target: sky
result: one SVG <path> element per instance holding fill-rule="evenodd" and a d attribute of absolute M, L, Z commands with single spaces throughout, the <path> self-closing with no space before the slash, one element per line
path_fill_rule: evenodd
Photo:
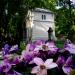
<path fill-rule="evenodd" d="M 70 0 L 74 3 L 72 4 L 75 4 L 75 0 Z"/>
<path fill-rule="evenodd" d="M 56 9 L 62 8 L 60 6 L 56 6 Z M 69 0 L 72 1 L 75 6 L 75 0 Z"/>
<path fill-rule="evenodd" d="M 75 3 L 75 0 L 72 1 Z"/>

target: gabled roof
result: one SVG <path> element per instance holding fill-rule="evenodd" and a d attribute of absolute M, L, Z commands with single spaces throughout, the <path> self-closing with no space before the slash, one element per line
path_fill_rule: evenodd
<path fill-rule="evenodd" d="M 52 13 L 53 15 L 53 12 L 47 9 L 40 8 L 36 8 L 32 11 L 35 12 L 39 12 L 48 13 Z"/>

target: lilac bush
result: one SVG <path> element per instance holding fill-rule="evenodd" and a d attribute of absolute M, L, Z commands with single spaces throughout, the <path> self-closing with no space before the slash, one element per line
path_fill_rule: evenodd
<path fill-rule="evenodd" d="M 3 49 L 2 47 L 3 51 L 3 59 L 1 63 L 0 64 L 0 73 L 5 73 L 5 75 L 21 75 L 23 74 L 19 73 L 15 70 L 14 71 L 14 67 L 18 67 L 19 64 L 20 66 L 21 62 L 23 66 L 23 63 L 27 65 L 21 67 L 21 68 L 26 66 L 27 68 L 31 67 L 32 69 L 31 73 L 33 73 L 37 74 L 37 71 L 39 74 L 37 75 L 43 75 L 45 73 L 47 75 L 47 69 L 51 69 L 57 67 L 59 71 L 61 68 L 65 74 L 71 73 L 70 72 L 72 68 L 73 68 L 74 64 L 72 57 L 72 53 L 73 55 L 75 52 L 75 44 L 67 42 L 65 43 L 63 48 L 61 49 L 60 49 L 57 47 L 55 42 L 53 41 L 46 41 L 42 40 L 38 40 L 34 42 L 32 42 L 27 44 L 25 49 L 24 49 L 19 56 L 16 52 L 19 51 L 18 45 L 17 44 L 12 46 L 9 46 L 7 43 L 4 47 Z M 41 72 L 40 72 L 37 70 L 41 70 Z M 33 65 L 35 64 L 38 66 Z M 69 53 L 66 52 L 68 51 Z M 35 66 L 34 68 L 32 67 Z M 31 66 L 32 65 L 34 66 Z M 42 69 L 43 68 L 45 69 Z"/>

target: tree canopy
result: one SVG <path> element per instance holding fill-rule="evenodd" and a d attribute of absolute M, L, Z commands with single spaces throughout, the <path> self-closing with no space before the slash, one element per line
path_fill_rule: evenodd
<path fill-rule="evenodd" d="M 63 34 L 67 36 L 72 32 L 74 35 L 75 29 L 75 10 L 71 2 L 69 1 L 71 0 L 39 0 L 41 1 L 37 0 L 0 0 L 0 33 L 1 31 L 0 36 L 1 36 L 0 40 L 0 43 L 6 40 L 6 39 L 9 35 L 10 37 L 13 36 L 14 38 L 18 38 L 16 39 L 20 41 L 21 39 L 22 41 L 22 33 L 23 27 L 22 27 L 24 23 L 24 21 L 26 18 L 26 17 L 28 10 L 31 10 L 37 7 L 38 8 L 46 8 L 54 12 L 55 12 L 56 29 L 56 33 L 59 34 L 63 33 Z M 56 6 L 60 6 L 61 7 L 60 9 L 56 9 Z"/>
<path fill-rule="evenodd" d="M 75 30 L 74 25 L 75 27 L 75 21 L 74 23 L 75 19 L 75 11 L 74 13 L 75 9 L 73 3 L 69 0 L 58 0 L 58 4 L 60 7 L 60 9 L 57 9 L 56 12 L 56 21 L 57 33 L 59 34 L 63 34 L 67 36 L 67 38 L 68 38 L 73 41 L 74 41 L 75 38 L 74 33 L 75 35 Z"/>

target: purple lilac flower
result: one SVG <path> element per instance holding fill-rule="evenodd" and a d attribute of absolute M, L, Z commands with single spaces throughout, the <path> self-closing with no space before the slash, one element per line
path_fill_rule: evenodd
<path fill-rule="evenodd" d="M 52 56 L 56 54 L 56 51 L 50 51 L 49 49 L 48 54 L 50 56 Z"/>
<path fill-rule="evenodd" d="M 4 72 L 2 71 L 2 67 L 0 63 L 0 73 Z"/>
<path fill-rule="evenodd" d="M 5 44 L 4 47 L 3 49 L 2 47 L 3 51 L 3 55 L 5 55 L 9 53 L 10 46 L 7 44 Z"/>
<path fill-rule="evenodd" d="M 16 71 L 12 71 L 11 73 L 10 71 L 5 74 L 7 75 L 22 75 L 22 74 Z"/>
<path fill-rule="evenodd" d="M 72 44 L 67 44 L 67 48 L 66 46 L 64 49 L 69 51 L 70 53 L 75 54 L 75 44 L 74 44 L 70 43 Z"/>
<path fill-rule="evenodd" d="M 56 62 L 60 68 L 61 67 L 63 66 L 65 62 L 65 58 L 63 56 L 59 56 Z"/>
<path fill-rule="evenodd" d="M 43 45 L 46 43 L 42 40 L 38 40 L 33 43 L 31 43 L 27 44 L 26 49 L 26 51 L 34 51 L 38 48 L 39 50 L 42 46 Z"/>
<path fill-rule="evenodd" d="M 72 69 L 71 67 L 67 67 L 63 66 L 62 69 L 65 74 L 69 75 Z"/>
<path fill-rule="evenodd" d="M 62 68 L 65 74 L 69 75 L 72 69 L 73 64 L 72 61 L 72 56 L 69 56 L 64 65 Z"/>
<path fill-rule="evenodd" d="M 58 49 L 53 41 L 49 42 L 46 43 L 46 44 L 49 48 L 49 49 L 53 51 L 57 51 Z"/>
<path fill-rule="evenodd" d="M 44 62 L 41 58 L 36 57 L 32 60 L 34 64 L 35 63 L 37 66 L 34 67 L 34 69 L 33 67 L 31 72 L 32 74 L 41 75 L 47 75 L 47 69 L 51 69 L 59 66 L 57 64 L 53 62 L 53 59 L 48 59 Z"/>
<path fill-rule="evenodd" d="M 6 73 L 7 72 L 11 69 L 12 66 L 7 62 L 3 61 L 2 62 L 0 65 L 0 69 L 1 71 Z"/>
<path fill-rule="evenodd" d="M 15 56 L 13 59 L 9 60 L 9 63 L 12 65 L 16 65 L 20 63 L 20 59 L 19 56 Z"/>
<path fill-rule="evenodd" d="M 71 42 L 68 38 L 64 44 L 64 48 L 68 47 L 68 44 L 71 44 Z"/>
<path fill-rule="evenodd" d="M 38 46 L 37 44 L 34 50 L 35 51 L 39 52 L 40 50 L 44 51 L 48 51 L 48 46 L 47 48 L 46 44 L 43 44 Z"/>
<path fill-rule="evenodd" d="M 74 66 L 73 65 L 72 56 L 69 56 L 66 61 L 65 64 L 65 66 L 70 67 Z"/>
<path fill-rule="evenodd" d="M 20 56 L 16 54 L 9 54 L 4 56 L 4 61 L 10 63 L 11 65 L 15 65 L 20 63 Z"/>
<path fill-rule="evenodd" d="M 29 44 L 27 44 L 26 49 L 28 51 L 33 51 L 35 47 L 35 45 L 31 43 Z"/>
<path fill-rule="evenodd" d="M 21 58 L 22 61 L 23 59 L 28 62 L 32 60 L 37 54 L 35 51 L 25 51 L 25 49 L 22 53 Z"/>
<path fill-rule="evenodd" d="M 35 45 L 40 45 L 45 44 L 45 41 L 43 40 L 37 40 L 36 42 L 35 40 Z"/>
<path fill-rule="evenodd" d="M 55 44 L 52 40 L 51 42 L 47 42 L 46 44 L 48 47 L 48 51 L 49 49 L 48 54 L 49 55 L 55 55 L 57 53 L 58 49 L 55 45 Z"/>
<path fill-rule="evenodd" d="M 14 50 L 14 52 L 19 50 L 17 43 L 16 45 L 14 45 L 10 48 L 9 52 L 13 52 Z"/>
<path fill-rule="evenodd" d="M 14 71 L 14 75 L 22 75 L 22 74 L 16 71 Z"/>

